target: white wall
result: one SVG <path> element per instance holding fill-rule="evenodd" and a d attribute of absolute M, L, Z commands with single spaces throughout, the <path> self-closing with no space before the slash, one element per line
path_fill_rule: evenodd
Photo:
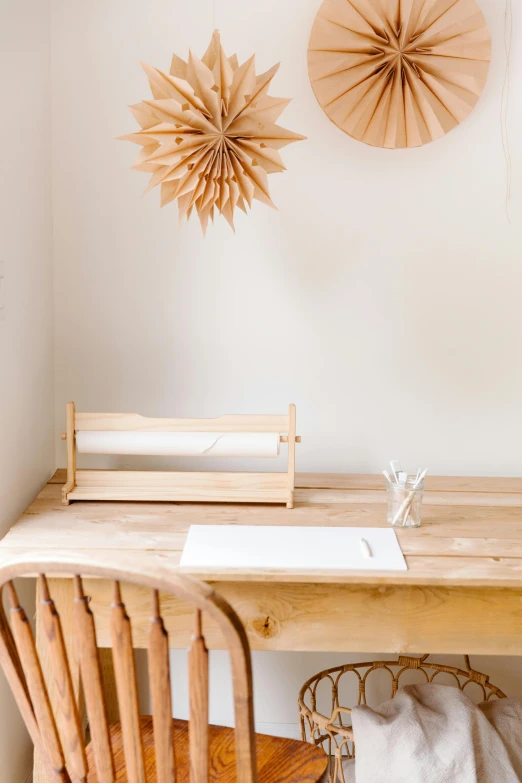
<path fill-rule="evenodd" d="M 511 92 L 509 117 L 513 179 L 510 225 L 504 210 L 506 175 L 500 132 L 500 103 L 505 64 L 503 44 L 504 4 L 494 0 L 479 0 L 493 35 L 493 58 L 488 82 L 477 107 L 464 123 L 441 140 L 419 149 L 392 151 L 370 148 L 349 138 L 331 124 L 315 102 L 306 71 L 306 43 L 319 0 L 215 1 L 216 19 L 226 50 L 244 59 L 256 51 L 259 71 L 282 60 L 272 93 L 295 98 L 281 119 L 284 125 L 310 138 L 282 151 L 289 171 L 269 178 L 277 212 L 257 203 L 248 218 L 239 214 L 235 236 L 222 220 L 203 238 L 197 221 L 178 229 L 176 207 L 159 210 L 157 193 L 140 199 L 147 177 L 128 170 L 138 148 L 113 139 L 135 127 L 126 106 L 150 95 L 140 59 L 167 69 L 172 53 L 204 52 L 212 30 L 213 2 L 94 0 L 88 3 L 52 0 L 53 177 L 56 301 L 56 436 L 64 425 L 64 403 L 72 398 L 84 409 L 136 410 L 145 414 L 210 416 L 225 412 L 272 412 L 296 401 L 303 442 L 298 457 L 299 470 L 378 471 L 395 455 L 411 466 L 427 465 L 432 473 L 520 475 L 522 416 L 521 242 L 522 172 L 522 10 L 515 2 Z M 329 661 L 301 656 L 299 667 L 283 655 L 269 657 L 274 686 L 266 691 L 261 721 L 286 722 L 295 692 L 292 670 L 304 676 Z M 65 454 L 56 438 L 62 465 Z"/>
<path fill-rule="evenodd" d="M 50 118 L 49 4 L 44 0 L 0 0 L 0 93 L 3 99 L 0 126 L 0 265 L 5 270 L 0 296 L 0 355 L 0 538 L 30 503 L 54 470 L 53 341 L 51 233 Z M 30 746 L 2 675 L 0 680 L 0 751 L 3 783 L 22 783 L 30 769 Z M 26 599 L 31 600 L 31 590 L 25 589 Z"/>

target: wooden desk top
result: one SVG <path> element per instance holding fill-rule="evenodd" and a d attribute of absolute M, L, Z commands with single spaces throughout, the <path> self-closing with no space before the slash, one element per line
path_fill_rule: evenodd
<path fill-rule="evenodd" d="M 322 526 L 386 526 L 385 481 L 381 475 L 296 474 L 295 509 L 257 505 L 121 502 L 75 502 L 68 506 L 61 506 L 60 490 L 65 480 L 65 471 L 59 470 L 24 514 L 0 542 L 0 564 L 22 552 L 59 549 L 63 558 L 70 551 L 110 556 L 111 551 L 125 552 L 129 559 L 148 557 L 177 569 L 188 529 L 191 524 L 245 524 Z M 250 572 L 239 570 L 184 571 L 211 581 L 236 581 L 314 583 L 433 585 L 522 588 L 522 478 L 447 478 L 427 477 L 421 529 L 396 531 L 408 565 L 408 572 L 306 571 L 262 570 Z"/>

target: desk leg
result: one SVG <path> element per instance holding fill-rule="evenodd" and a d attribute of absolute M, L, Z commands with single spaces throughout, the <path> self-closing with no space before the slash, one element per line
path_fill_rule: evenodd
<path fill-rule="evenodd" d="M 73 621 L 73 579 L 55 578 L 49 578 L 48 581 L 50 593 L 60 617 L 64 639 L 67 650 L 74 691 L 80 706 L 80 720 L 85 722 L 85 711 L 80 691 L 80 682 L 79 667 L 74 650 Z M 41 600 L 40 589 L 37 582 L 36 599 L 36 644 L 51 703 L 54 709 L 56 705 L 56 688 L 50 666 L 50 660 L 41 623 L 40 605 Z M 33 773 L 33 783 L 50 783 L 38 754 L 35 750 Z M 60 725 L 58 720 L 58 729 Z"/>

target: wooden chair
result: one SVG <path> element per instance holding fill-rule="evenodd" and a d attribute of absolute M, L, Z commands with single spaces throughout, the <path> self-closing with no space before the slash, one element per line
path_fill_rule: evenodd
<path fill-rule="evenodd" d="M 254 734 L 251 657 L 247 637 L 239 618 L 226 601 L 208 585 L 165 569 L 125 564 L 105 565 L 84 560 L 59 562 L 42 554 L 0 567 L 0 591 L 7 594 L 7 615 L 0 600 L 0 661 L 33 742 L 42 757 L 50 783 L 278 783 L 316 783 L 326 770 L 327 759 L 323 751 L 304 742 Z M 161 593 L 169 593 L 195 606 L 195 623 L 189 655 L 189 721 L 172 720 L 168 635 L 161 617 Z M 120 723 L 108 725 L 94 620 L 83 587 L 83 576 L 106 578 L 114 582 L 111 609 L 112 649 Z M 220 628 L 231 658 L 236 729 L 209 725 L 208 653 L 202 631 L 202 613 L 207 613 Z M 150 588 L 151 620 L 148 653 L 152 716 L 140 716 L 131 623 L 122 600 L 120 582 L 129 582 Z M 59 616 L 48 588 L 47 574 L 74 575 L 75 647 L 80 669 L 83 697 L 75 693 Z M 39 575 L 43 636 L 42 647 L 37 651 L 29 619 L 21 606 L 12 579 L 25 575 Z M 38 655 L 48 655 L 57 697 L 53 710 Z M 86 733 L 80 704 L 84 702 L 89 727 Z"/>

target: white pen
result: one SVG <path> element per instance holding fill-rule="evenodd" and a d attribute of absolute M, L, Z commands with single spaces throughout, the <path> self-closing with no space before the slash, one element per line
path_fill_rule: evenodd
<path fill-rule="evenodd" d="M 369 544 L 366 539 L 362 538 L 360 540 L 361 551 L 362 551 L 364 557 L 369 558 L 373 557 L 373 555 Z"/>

